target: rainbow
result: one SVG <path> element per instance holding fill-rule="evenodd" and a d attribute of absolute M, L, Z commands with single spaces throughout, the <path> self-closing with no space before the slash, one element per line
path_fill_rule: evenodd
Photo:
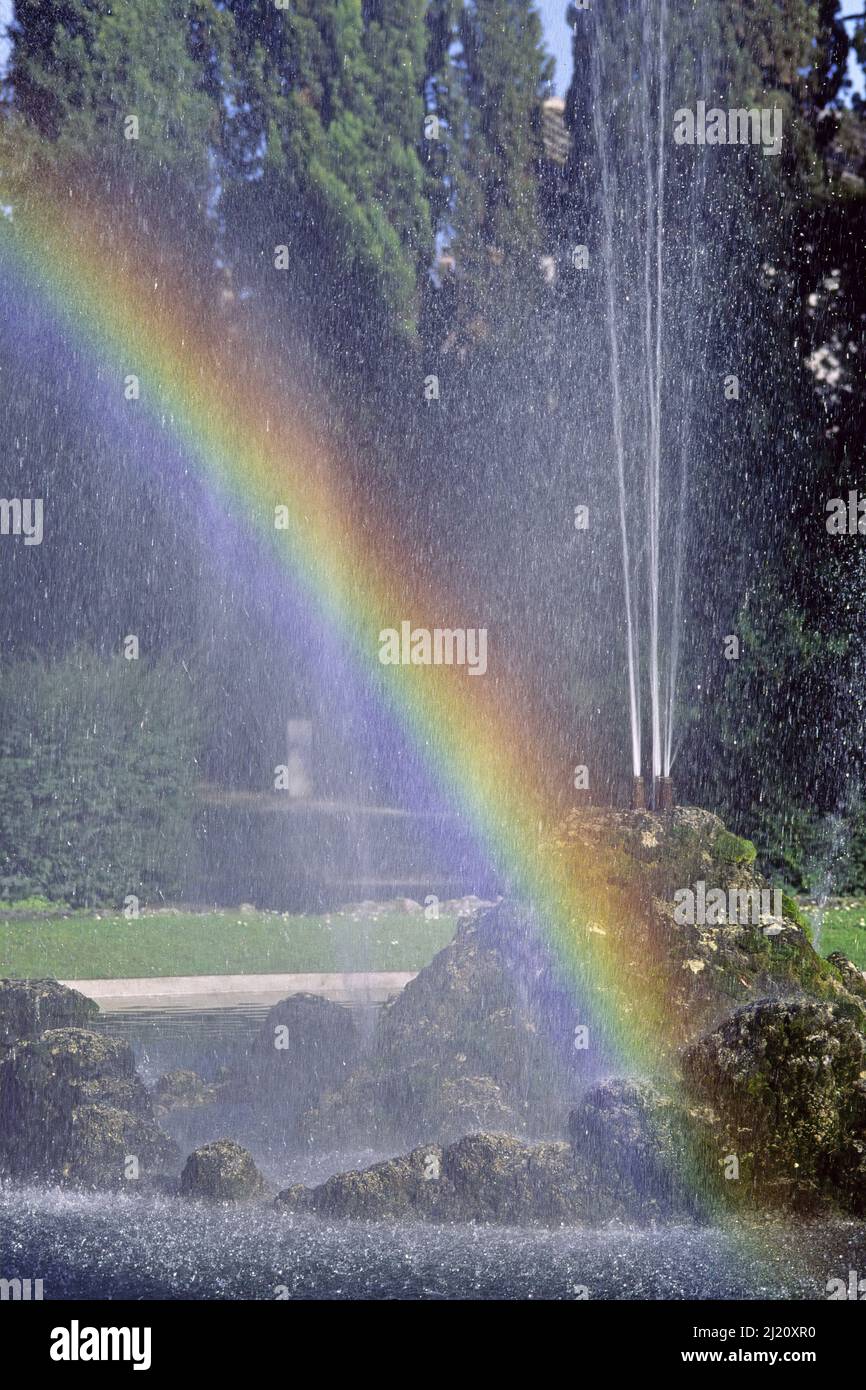
<path fill-rule="evenodd" d="M 352 468 L 327 439 L 308 404 L 292 398 L 260 346 L 191 292 L 182 261 L 135 233 L 112 206 L 72 188 L 68 177 L 39 169 L 7 145 L 0 155 L 0 278 L 7 277 L 47 311 L 63 340 L 81 350 L 107 375 L 115 374 L 120 399 L 127 374 L 138 376 L 142 395 L 129 409 L 144 411 L 170 432 L 186 463 L 195 470 L 215 507 L 242 517 L 268 559 L 290 576 L 313 619 L 340 648 L 381 711 L 395 721 L 517 898 L 530 906 L 563 982 L 600 1035 L 611 1069 L 622 1075 L 663 1074 L 672 1068 L 670 979 L 658 961 L 640 960 L 641 987 L 635 990 L 635 956 L 649 944 L 621 928 L 640 912 L 618 880 L 614 858 L 596 846 L 578 859 L 551 821 L 549 788 L 563 776 L 555 752 L 545 747 L 542 720 L 534 721 L 532 693 L 497 672 L 493 647 L 487 676 L 471 680 L 465 668 L 381 666 L 377 634 L 409 618 L 415 627 L 457 626 L 461 600 L 438 589 L 395 534 L 385 509 L 373 507 L 353 483 Z M 726 1241 L 732 1268 L 758 1251 L 772 1259 L 774 1240 L 765 1227 L 753 1236 L 736 1226 Z M 706 1190 L 697 1162 L 690 1177 L 697 1194 Z M 286 508 L 288 526 L 275 527 L 276 508 Z"/>
<path fill-rule="evenodd" d="M 593 850 L 575 870 L 574 854 L 563 854 L 549 811 L 553 756 L 532 719 L 532 694 L 496 671 L 494 649 L 486 677 L 472 680 L 464 667 L 387 667 L 379 663 L 378 633 L 409 618 L 416 627 L 454 626 L 458 599 L 439 590 L 401 545 L 382 508 L 374 508 L 352 482 L 352 470 L 328 443 L 310 411 L 297 401 L 287 403 L 286 388 L 260 347 L 228 322 L 219 307 L 196 300 L 182 262 L 131 230 L 117 211 L 70 187 L 70 178 L 29 169 L 27 181 L 0 198 L 15 209 L 0 219 L 0 269 L 37 298 L 66 337 L 116 376 L 119 397 L 127 374 L 138 377 L 141 397 L 128 405 L 168 424 L 177 444 L 219 506 L 241 514 L 266 552 L 293 578 L 311 612 L 342 647 L 381 707 L 398 723 L 517 898 L 531 905 L 563 981 L 603 1037 L 605 1053 L 621 1074 L 661 1073 L 670 1052 L 668 981 L 648 960 L 641 992 L 625 985 L 638 946 L 620 928 L 635 912 L 602 853 Z M 277 507 L 289 524 L 276 527 Z"/>
<path fill-rule="evenodd" d="M 382 705 L 403 728 L 453 805 L 468 822 L 495 868 L 543 922 L 565 978 L 583 991 L 622 1067 L 630 1071 L 656 1070 L 664 1049 L 666 1000 L 648 990 L 640 1000 L 624 994 L 616 942 L 622 934 L 606 932 L 605 920 L 628 911 L 628 903 L 605 886 L 604 865 L 588 862 L 581 884 L 557 844 L 549 813 L 552 759 L 537 736 L 527 743 L 526 729 L 533 728 L 531 694 L 495 671 L 472 680 L 464 667 L 381 666 L 377 634 L 407 618 L 417 627 L 455 626 L 456 597 L 439 591 L 392 533 L 386 516 L 363 498 L 308 411 L 287 399 L 285 387 L 259 345 L 236 333 L 228 338 L 226 316 L 190 293 L 183 263 L 131 230 L 114 208 L 71 188 L 69 178 L 32 171 L 22 191 L 1 199 L 15 209 L 0 220 L 0 267 L 27 285 L 71 338 L 116 374 L 119 395 L 128 374 L 140 382 L 139 407 L 168 423 L 182 451 L 222 507 L 242 513 L 259 542 L 289 571 L 318 620 L 338 640 Z"/>

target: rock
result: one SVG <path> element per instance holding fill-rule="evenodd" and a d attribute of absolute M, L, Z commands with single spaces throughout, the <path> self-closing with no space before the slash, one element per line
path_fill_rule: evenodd
<path fill-rule="evenodd" d="M 506 1103 L 502 1088 L 492 1078 L 484 1076 L 464 1076 L 443 1080 L 433 1095 L 428 1098 L 429 1122 L 438 1121 L 438 1131 L 444 1142 L 449 1142 L 476 1131 L 489 1131 L 511 1133 L 520 1130 L 522 1123 L 514 1109 Z"/>
<path fill-rule="evenodd" d="M 315 1093 L 334 1086 L 344 1079 L 356 1056 L 358 1041 L 354 1018 L 348 1009 L 321 996 L 307 993 L 297 993 L 279 1002 L 269 1011 L 262 1032 L 260 1055 L 268 1061 L 275 1076 L 296 1090 Z"/>
<path fill-rule="evenodd" d="M 860 970 L 850 959 L 840 952 L 833 952 L 827 958 L 828 962 L 835 967 L 839 974 L 846 990 L 855 997 L 866 1000 L 866 972 Z"/>
<path fill-rule="evenodd" d="M 576 1167 L 570 1146 L 566 1143 L 549 1143 L 534 1145 L 500 1134 L 472 1134 L 463 1137 L 444 1151 L 443 1174 L 453 1187 L 458 1219 L 517 1225 L 535 1224 L 556 1225 L 587 1219 L 593 1205 L 595 1220 L 611 1214 L 603 1197 L 590 1193 L 585 1174 Z"/>
<path fill-rule="evenodd" d="M 437 1135 L 437 1142 L 448 1143 L 468 1133 L 484 1128 L 520 1134 L 525 1128 L 525 1118 L 506 1103 L 502 1089 L 491 1077 L 461 1076 L 453 1078 L 432 1072 L 418 1061 L 404 1071 L 390 1073 L 380 1081 L 366 1068 L 337 1093 L 328 1093 L 304 1117 L 301 1129 L 314 1141 L 334 1149 L 347 1145 L 362 1129 L 367 1139 L 374 1138 L 380 1146 L 410 1136 L 410 1143 L 426 1130 Z"/>
<path fill-rule="evenodd" d="M 103 1103 L 78 1106 L 72 1111 L 72 1125 L 68 1159 L 62 1170 L 62 1178 L 72 1178 L 78 1184 L 96 1187 L 121 1186 L 145 1176 L 157 1175 L 176 1168 L 180 1157 L 177 1147 L 152 1119 Z"/>
<path fill-rule="evenodd" d="M 577 885 L 574 922 L 554 922 L 505 900 L 460 920 L 454 938 L 380 1014 L 370 1052 L 345 1080 L 313 1102 L 303 1128 L 305 1139 L 320 1143 L 365 1142 L 379 1147 L 410 1146 L 428 1137 L 444 1144 L 475 1129 L 498 1130 L 533 1138 L 560 1137 L 577 1095 L 602 1074 L 618 1042 L 609 1020 L 621 1017 L 621 998 L 630 1001 L 631 1028 L 653 1030 L 654 1063 L 662 1073 L 676 1069 L 680 1049 L 721 1023 L 734 1009 L 759 999 L 797 996 L 835 1003 L 866 1020 L 861 999 L 846 987 L 858 982 L 815 954 L 797 905 L 782 895 L 781 916 L 748 921 L 683 924 L 675 919 L 676 893 L 701 881 L 710 887 L 759 894 L 767 885 L 756 871 L 754 845 L 727 831 L 717 816 L 699 809 L 679 807 L 665 815 L 588 808 L 575 809 L 542 849 Z M 575 1028 L 588 1022 L 575 1001 L 595 998 L 591 1050 L 575 1053 Z M 566 939 L 569 969 L 564 972 L 553 948 Z M 667 1001 L 662 1028 L 652 1008 L 659 998 Z"/>
<path fill-rule="evenodd" d="M 309 1211 L 330 1219 L 452 1221 L 551 1226 L 607 1217 L 613 1209 L 589 1189 L 585 1177 L 576 1166 L 569 1144 L 559 1143 L 532 1145 L 506 1135 L 484 1133 L 465 1136 L 451 1146 L 423 1145 L 406 1154 L 361 1171 L 338 1174 L 312 1190 L 296 1185 L 278 1194 L 277 1205 L 284 1210 Z"/>
<path fill-rule="evenodd" d="M 658 1061 L 675 1062 L 677 1050 L 722 1021 L 735 1007 L 766 997 L 800 994 L 833 1001 L 843 996 L 837 972 L 817 955 L 809 940 L 803 915 L 787 895 L 781 894 L 782 917 L 749 922 L 732 921 L 683 924 L 675 918 L 675 894 L 703 882 L 707 888 L 758 894 L 768 886 L 755 868 L 755 846 L 727 831 L 718 817 L 697 807 L 677 807 L 669 818 L 646 811 L 613 811 L 591 808 L 572 810 L 552 845 L 581 888 L 581 895 L 600 902 L 601 932 L 586 931 L 580 936 L 588 961 L 615 962 L 619 989 L 639 1006 L 642 999 L 665 997 L 670 1008 L 664 1037 L 657 1038 Z M 782 929 L 769 936 L 763 933 L 766 925 Z"/>
<path fill-rule="evenodd" d="M 52 979 L 0 979 L 0 1050 L 22 1039 L 35 1037 L 47 1030 L 66 1027 L 85 1028 L 99 1013 L 98 1005 L 78 991 L 71 989 Z"/>
<path fill-rule="evenodd" d="M 706 1161 L 704 1125 L 678 1101 L 661 1093 L 649 1082 L 631 1079 L 612 1079 L 589 1089 L 569 1117 L 569 1130 L 574 1153 L 592 1175 L 594 1187 L 620 1202 L 631 1219 L 669 1219 L 699 1215 L 701 1190 Z"/>
<path fill-rule="evenodd" d="M 235 1201 L 251 1199 L 263 1195 L 266 1189 L 264 1180 L 249 1152 L 233 1140 L 221 1139 L 200 1147 L 189 1155 L 181 1175 L 181 1192 L 188 1197 L 222 1201 Z"/>
<path fill-rule="evenodd" d="M 207 1083 L 192 1070 L 176 1069 L 160 1077 L 155 1084 L 152 1093 L 152 1103 L 157 1114 L 164 1114 L 177 1110 L 196 1108 L 214 1103 L 220 1096 L 220 1087 Z"/>
<path fill-rule="evenodd" d="M 300 1138 L 302 1116 L 316 1106 L 322 1094 L 334 1090 L 345 1082 L 359 1059 L 359 1042 L 354 1018 L 347 1008 L 317 995 L 299 992 L 281 1001 L 271 1009 L 257 1037 L 248 1050 L 234 1064 L 223 1094 L 230 1099 L 249 1103 L 267 1110 L 269 1119 L 285 1137 Z"/>
<path fill-rule="evenodd" d="M 850 1202 L 859 1162 L 857 1145 L 866 1144 L 866 1096 L 861 1085 L 866 1067 L 866 1039 L 843 1005 L 805 1000 L 764 1000 L 738 1010 L 715 1030 L 693 1043 L 683 1056 L 683 1075 L 692 1095 L 709 1104 L 719 1113 L 731 1152 L 738 1155 L 742 1177 L 759 1200 L 801 1207 L 823 1195 Z"/>
<path fill-rule="evenodd" d="M 88 1185 L 122 1182 L 126 1175 L 126 1157 L 137 1157 L 139 1172 L 146 1177 L 176 1165 L 179 1154 L 155 1123 L 150 1098 L 141 1079 L 136 1074 L 132 1050 L 127 1042 L 84 1030 L 65 1028 L 49 1030 L 36 1039 L 27 1039 L 13 1046 L 0 1064 L 0 1164 L 15 1178 L 39 1177 Z"/>
<path fill-rule="evenodd" d="M 382 1220 L 433 1218 L 438 1208 L 443 1216 L 451 1194 L 446 1183 L 442 1184 L 442 1149 L 432 1144 L 419 1148 L 408 1154 L 376 1164 L 363 1171 L 351 1171 L 333 1176 L 314 1190 L 296 1186 L 279 1193 L 277 1201 L 283 1209 L 308 1210 L 327 1218 Z"/>
<path fill-rule="evenodd" d="M 556 977 L 532 918 L 503 902 L 488 911 L 462 920 L 453 939 L 379 1015 L 370 1055 L 344 1088 L 323 1098 L 308 1124 L 317 1140 L 330 1143 L 360 1135 L 379 1145 L 416 1142 L 428 1135 L 443 1143 L 481 1126 L 542 1135 L 562 1134 L 573 1084 L 574 1066 L 573 1039 L 577 1016 L 572 998 Z"/>

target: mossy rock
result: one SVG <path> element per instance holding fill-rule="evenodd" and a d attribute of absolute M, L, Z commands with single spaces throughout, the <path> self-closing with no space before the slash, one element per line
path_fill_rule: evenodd
<path fill-rule="evenodd" d="M 812 1191 L 845 1197 L 845 1183 L 840 1175 L 849 1163 L 851 1147 L 861 1141 L 858 1087 L 866 1065 L 866 1039 L 838 1004 L 802 1000 L 763 1000 L 739 1010 L 717 1028 L 691 1045 L 683 1054 L 683 1075 L 691 1097 L 717 1111 L 734 1144 L 741 1143 L 756 1156 L 755 1181 L 763 1195 Z"/>
<path fill-rule="evenodd" d="M 345 1081 L 309 1100 L 301 1126 L 304 1141 L 335 1147 L 356 1141 L 382 1151 L 406 1149 L 428 1138 L 446 1145 L 472 1130 L 559 1140 L 586 1074 L 574 1045 L 581 989 L 563 980 L 558 951 L 586 972 L 587 989 L 613 995 L 614 987 L 633 1004 L 632 1026 L 652 1029 L 657 1067 L 676 1066 L 679 1049 L 722 1022 L 736 1008 L 767 997 L 810 997 L 834 1006 L 859 1027 L 866 1023 L 862 1002 L 847 991 L 838 970 L 815 954 L 800 910 L 790 900 L 781 920 L 693 924 L 676 920 L 674 893 L 699 881 L 726 892 L 759 893 L 768 886 L 754 868 L 755 850 L 751 842 L 728 832 L 717 816 L 700 808 L 677 806 L 672 814 L 576 807 L 542 845 L 575 886 L 573 920 L 506 900 L 460 923 L 454 938 L 378 1016 L 372 1046 Z M 592 1046 L 604 1049 L 607 1008 L 600 1007 Z M 665 999 L 663 1017 L 651 1005 Z"/>
<path fill-rule="evenodd" d="M 794 923 L 804 934 L 808 940 L 812 942 L 812 925 L 807 915 L 800 907 L 793 897 L 783 891 L 782 896 L 782 914 L 784 918 Z"/>
<path fill-rule="evenodd" d="M 862 1000 L 866 1000 L 866 972 L 862 971 L 847 957 L 841 952 L 833 952 L 827 958 L 828 965 L 836 972 L 848 993 Z"/>
<path fill-rule="evenodd" d="M 619 1078 L 602 1082 L 587 1091 L 569 1117 L 569 1131 L 575 1156 L 591 1172 L 593 1189 L 619 1201 L 630 1219 L 640 1220 L 698 1216 L 701 1210 L 701 1197 L 707 1165 L 702 1128 L 679 1100 L 658 1091 L 650 1082 L 629 1078 Z"/>
<path fill-rule="evenodd" d="M 248 1151 L 232 1140 L 220 1139 L 199 1148 L 189 1155 L 181 1176 L 181 1191 L 185 1196 L 215 1201 L 232 1201 L 247 1200 L 262 1196 L 266 1189 L 265 1181 Z"/>
<path fill-rule="evenodd" d="M 715 854 L 723 863 L 750 866 L 755 862 L 757 851 L 753 842 L 723 829 L 718 832 L 712 846 Z"/>
<path fill-rule="evenodd" d="M 404 1220 L 552 1226 L 602 1221 L 622 1212 L 590 1185 L 583 1170 L 575 1162 L 571 1147 L 563 1142 L 531 1144 L 506 1134 L 478 1133 L 465 1136 L 450 1146 L 428 1144 L 364 1170 L 338 1174 L 312 1190 L 295 1185 L 278 1194 L 277 1205 L 281 1210 L 310 1211 L 328 1219 Z"/>
<path fill-rule="evenodd" d="M 152 1099 L 155 1109 L 162 1114 L 177 1110 L 186 1110 L 213 1104 L 219 1097 L 219 1088 L 206 1082 L 193 1071 L 185 1069 L 176 1069 L 159 1077 L 153 1089 Z"/>
<path fill-rule="evenodd" d="M 176 1144 L 149 1118 L 104 1103 L 79 1106 L 73 1111 L 71 1138 L 68 1157 L 63 1165 L 62 1176 L 67 1182 L 100 1188 L 129 1186 L 132 1191 L 137 1180 L 176 1170 L 180 1156 Z"/>
<path fill-rule="evenodd" d="M 445 1207 L 453 1202 L 453 1191 L 442 1173 L 443 1148 L 428 1143 L 407 1154 L 375 1164 L 367 1169 L 336 1174 L 314 1189 L 295 1186 L 279 1194 L 277 1204 L 284 1209 L 311 1210 L 326 1218 L 367 1220 L 430 1219 L 437 1215 L 446 1217 Z"/>
<path fill-rule="evenodd" d="M 2 978 L 0 982 L 0 1047 L 6 1047 L 26 1038 L 35 1038 L 45 1031 L 64 1027 L 83 1028 L 100 1013 L 95 1001 L 53 979 L 16 979 Z"/>
<path fill-rule="evenodd" d="M 123 1160 L 132 1154 L 138 1158 L 141 1171 L 152 1173 L 176 1166 L 180 1155 L 155 1123 L 149 1094 L 135 1071 L 134 1056 L 127 1042 L 78 1028 L 51 1029 L 38 1038 L 18 1042 L 0 1063 L 0 1159 L 7 1172 L 18 1179 L 35 1177 L 87 1185 L 112 1185 L 124 1180 Z"/>
<path fill-rule="evenodd" d="M 224 1099 L 257 1105 L 265 1112 L 273 1129 L 279 1128 L 282 1137 L 299 1139 L 304 1113 L 316 1107 L 320 1097 L 343 1085 L 358 1065 L 362 1042 L 352 1012 L 342 1005 L 310 993 L 296 993 L 277 1003 L 268 1014 L 252 1043 L 234 1059 L 221 1092 Z"/>

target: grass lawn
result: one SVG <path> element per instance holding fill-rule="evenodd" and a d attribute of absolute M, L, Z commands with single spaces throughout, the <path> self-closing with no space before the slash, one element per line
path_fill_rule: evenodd
<path fill-rule="evenodd" d="M 162 976 L 357 971 L 416 971 L 452 938 L 457 922 L 450 916 L 428 921 L 421 912 L 392 911 L 375 919 L 361 914 L 306 916 L 231 909 L 205 912 L 162 909 L 143 912 L 137 920 L 104 912 L 10 913 L 0 917 L 0 976 L 19 977 L 53 976 L 63 979 L 101 979 Z"/>
<path fill-rule="evenodd" d="M 850 958 L 861 970 L 866 968 L 866 900 L 846 900 L 840 904 L 836 904 L 826 909 L 817 945 L 820 954 L 825 957 L 835 951 L 840 951 Z M 809 914 L 815 920 L 814 913 Z"/>
<path fill-rule="evenodd" d="M 143 912 L 137 921 L 106 912 L 10 912 L 0 918 L 0 977 L 54 976 L 67 979 L 202 975 L 358 971 L 416 971 L 425 965 L 453 936 L 457 921 L 448 915 L 428 922 L 421 912 L 388 911 L 377 917 L 354 913 L 308 916 L 233 909 L 204 912 L 162 909 Z M 823 957 L 838 949 L 866 970 L 866 900 L 847 900 L 835 903 L 825 911 L 817 948 Z"/>

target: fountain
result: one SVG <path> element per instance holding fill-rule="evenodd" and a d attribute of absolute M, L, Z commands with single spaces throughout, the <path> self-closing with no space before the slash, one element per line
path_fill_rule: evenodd
<path fill-rule="evenodd" d="M 655 779 L 654 800 L 656 808 L 663 812 L 672 812 L 674 804 L 674 796 L 673 783 L 670 776 L 660 776 Z"/>
<path fill-rule="evenodd" d="M 755 847 L 701 807 L 675 805 L 673 774 L 692 647 L 684 634 L 692 480 L 708 478 L 699 347 L 708 321 L 704 243 L 708 152 L 674 148 L 670 116 L 696 74 L 670 51 L 688 25 L 674 0 L 629 0 L 587 13 L 593 115 L 587 121 L 589 224 L 588 333 L 602 337 L 610 396 L 600 442 L 592 409 L 586 469 L 608 470 L 609 533 L 580 552 L 596 596 L 615 567 L 623 698 L 613 720 L 628 723 L 630 807 L 601 808 L 578 779 L 572 808 L 560 820 L 560 742 L 572 703 L 548 670 L 523 694 L 486 627 L 445 627 L 440 570 L 455 565 L 455 597 L 466 602 L 472 564 L 449 539 L 428 556 L 396 507 L 368 526 L 387 491 L 361 444 L 351 462 L 316 429 L 281 432 L 283 407 L 296 408 L 287 362 L 270 378 L 240 318 L 230 332 L 232 388 L 226 389 L 224 319 L 196 310 L 196 334 L 166 312 L 149 363 L 189 388 L 200 453 L 214 473 L 213 515 L 243 493 L 252 540 L 262 533 L 262 603 L 247 613 L 251 652 L 270 630 L 261 615 L 272 606 L 299 651 L 324 622 L 326 655 L 282 694 L 275 783 L 264 757 L 265 789 L 232 791 L 249 843 L 265 839 L 278 886 L 325 869 L 345 840 L 366 898 L 337 912 L 260 914 L 244 903 L 216 959 L 225 993 L 245 980 L 232 974 L 236 938 L 245 971 L 286 969 L 281 953 L 298 957 L 268 1011 L 235 1005 L 235 1019 L 205 1017 L 120 1020 L 58 981 L 0 981 L 0 1277 L 22 1251 L 51 1298 L 526 1297 L 577 1297 L 614 1298 L 817 1296 L 833 1261 L 866 1262 L 866 1123 L 864 1109 L 866 979 L 844 955 L 819 959 L 802 915 L 787 894 L 748 923 L 675 913 L 677 894 L 690 882 L 764 900 Z M 152 301 L 134 296 L 136 257 L 128 256 L 94 335 L 129 349 L 129 306 Z M 413 854 L 427 828 L 449 861 L 415 896 L 384 903 L 383 875 L 411 892 Z M 472 360 L 432 400 L 428 420 L 449 416 L 451 383 L 483 441 L 489 415 L 471 399 L 479 375 Z M 314 724 L 323 745 L 352 729 L 347 768 L 309 767 Z M 771 1248 L 770 1215 L 785 1232 L 776 1264 L 737 1250 L 730 1230 L 742 1216 L 752 1242 Z M 439 902 L 453 871 L 463 893 L 483 891 L 483 870 L 512 896 Z M 174 901 L 164 973 L 179 975 L 187 943 Z M 204 851 L 238 868 L 215 834 L 226 797 L 215 795 Z M 288 549 L 272 522 L 274 496 L 292 499 Z M 526 456 L 502 447 L 503 477 L 516 494 Z M 301 179 L 291 221 L 330 233 L 327 217 L 308 216 Z M 127 961 L 148 945 L 133 893 Z M 289 145 L 275 167 L 357 126 Z M 539 577 L 508 554 L 510 595 Z M 247 773 L 254 782 L 268 737 L 250 736 Z M 73 322 L 100 309 L 97 293 L 74 298 Z M 608 634 L 604 604 L 595 604 L 588 638 Z M 253 660 L 247 690 L 251 727 L 259 713 Z M 607 720 L 603 701 L 587 702 L 586 726 Z M 24 261 L 39 269 L 44 219 Z M 251 869 L 251 904 L 265 896 L 264 874 Z M 19 211 L 0 228 L 8 240 L 27 219 Z M 568 607 L 551 585 L 544 616 Z M 74 288 L 99 282 L 87 258 Z M 456 497 L 442 468 L 442 514 Z M 56 701 L 58 728 L 70 700 L 68 684 Z M 313 130 L 321 102 L 300 103 Z M 377 203 L 375 225 L 400 238 Z M 387 804 L 379 805 L 379 776 L 387 761 Z M 789 1238 L 802 1212 L 819 1219 Z M 140 669 L 115 663 L 129 687 Z M 262 681 L 264 710 L 279 682 Z M 383 846 L 397 845 L 399 879 Z M 467 26 L 486 7 L 463 6 Z M 493 483 L 482 505 L 495 518 Z"/>
<path fill-rule="evenodd" d="M 694 431 L 698 392 L 683 344 L 692 343 L 702 311 L 702 252 L 694 219 L 679 219 L 675 235 L 668 234 L 668 203 L 683 200 L 669 137 L 668 0 L 648 0 L 612 18 L 596 6 L 591 40 L 592 130 L 598 166 L 599 219 L 604 281 L 602 303 L 607 335 L 613 448 L 624 604 L 631 761 L 634 779 L 643 773 L 641 684 L 646 681 L 649 710 L 651 799 L 655 806 L 672 794 L 669 779 L 674 760 L 690 462 L 698 451 Z M 703 167 L 692 174 L 686 195 L 690 201 L 702 197 L 706 176 Z M 631 70 L 640 70 L 640 80 L 624 88 Z M 640 400 L 632 400 L 633 383 L 640 383 Z M 681 290 L 679 295 L 665 291 L 669 280 Z"/>

